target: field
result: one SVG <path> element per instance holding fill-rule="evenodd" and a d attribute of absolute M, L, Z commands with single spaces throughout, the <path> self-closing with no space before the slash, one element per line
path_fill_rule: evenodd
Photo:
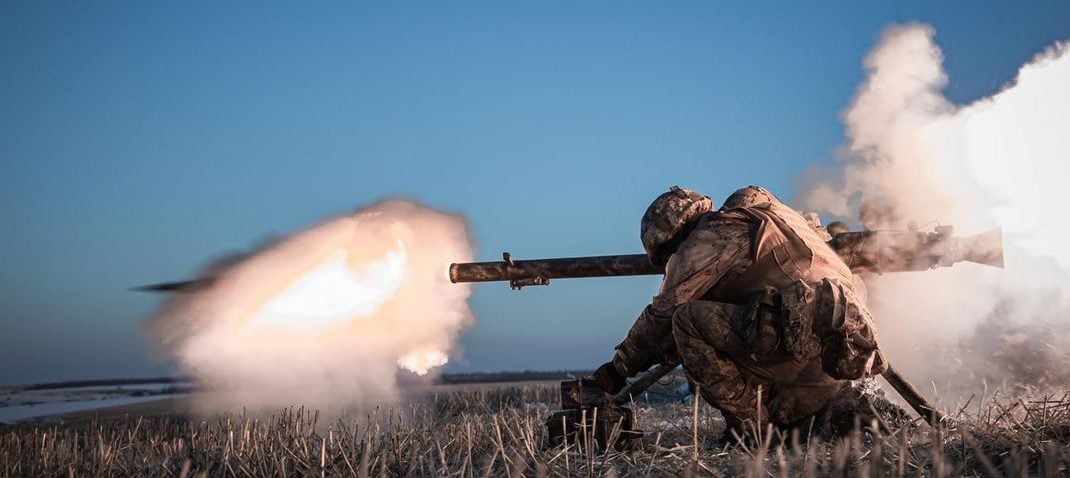
<path fill-rule="evenodd" d="M 910 476 L 1066 476 L 1070 457 L 1070 396 L 1004 400 L 997 396 L 969 401 L 956 411 L 957 428 L 934 430 L 916 421 L 880 432 L 862 425 L 845 440 L 830 442 L 766 433 L 758 440 L 717 444 L 724 425 L 718 413 L 704 404 L 680 403 L 669 384 L 634 403 L 639 428 L 647 432 L 636 450 L 600 452 L 589 446 L 568 445 L 546 446 L 545 418 L 558 404 L 558 389 L 555 381 L 515 384 L 441 386 L 406 405 L 343 418 L 327 419 L 317 413 L 299 409 L 283 410 L 271 416 L 223 415 L 206 419 L 192 418 L 169 411 L 167 405 L 84 415 L 58 423 L 21 424 L 0 429 L 0 476 L 295 476 L 682 476 L 691 475 L 748 476 L 837 475 Z M 580 441 L 590 444 L 591 436 L 580 436 Z"/>

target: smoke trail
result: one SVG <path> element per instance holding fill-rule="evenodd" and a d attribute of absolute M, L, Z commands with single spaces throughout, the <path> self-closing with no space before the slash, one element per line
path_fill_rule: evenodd
<path fill-rule="evenodd" d="M 212 273 L 219 278 L 207 288 L 172 298 L 150 321 L 150 332 L 172 357 L 206 390 L 196 397 L 196 404 L 203 413 L 229 409 L 269 410 L 289 406 L 305 406 L 333 412 L 364 405 L 379 404 L 399 398 L 398 376 L 400 368 L 422 375 L 446 362 L 460 330 L 473 320 L 467 302 L 469 287 L 450 283 L 446 274 L 450 262 L 471 260 L 473 253 L 464 220 L 405 200 L 387 200 L 312 227 L 266 247 L 244 259 L 213 268 Z"/>
<path fill-rule="evenodd" d="M 1070 319 L 1070 217 L 1060 212 L 1067 197 L 1065 186 L 1070 177 L 1070 46 L 1065 42 L 1050 47 L 1021 68 L 1014 82 L 998 93 L 964 106 L 955 106 L 940 93 L 949 81 L 942 67 L 942 52 L 933 42 L 933 29 L 925 24 L 890 27 L 864 62 L 868 75 L 843 117 L 848 137 L 844 162 L 833 180 L 813 184 L 801 198 L 805 206 L 850 220 L 861 205 L 864 225 L 875 228 L 905 228 L 908 222 L 954 224 L 958 233 L 971 234 L 999 225 L 1005 229 L 1007 270 L 962 264 L 950 269 L 867 278 L 872 306 L 879 317 L 882 343 L 891 359 L 912 376 L 965 386 L 977 386 L 983 380 L 1011 385 L 1070 386 L 1070 341 L 1066 332 Z"/>

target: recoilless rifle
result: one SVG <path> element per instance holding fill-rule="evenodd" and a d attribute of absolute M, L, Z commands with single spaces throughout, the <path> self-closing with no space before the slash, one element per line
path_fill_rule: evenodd
<path fill-rule="evenodd" d="M 995 229 L 968 237 L 954 237 L 952 226 L 937 226 L 933 233 L 915 230 L 841 232 L 826 243 L 855 274 L 864 275 L 925 270 L 951 266 L 959 262 L 970 262 L 1003 268 L 1002 230 Z M 551 415 L 546 421 L 551 442 L 571 441 L 581 446 L 594 445 L 604 449 L 609 446 L 627 448 L 632 440 L 642 436 L 642 432 L 632 429 L 633 415 L 624 404 L 674 369 L 679 364 L 660 364 L 632 382 L 619 394 L 610 397 L 588 378 L 561 382 L 562 410 Z M 533 285 L 548 285 L 551 279 L 650 275 L 663 274 L 664 269 L 651 263 L 645 254 L 523 260 L 514 260 L 509 252 L 504 252 L 502 261 L 451 264 L 449 271 L 450 280 L 456 283 L 507 281 L 514 290 Z M 913 409 L 932 426 L 950 421 L 891 366 L 881 375 Z"/>

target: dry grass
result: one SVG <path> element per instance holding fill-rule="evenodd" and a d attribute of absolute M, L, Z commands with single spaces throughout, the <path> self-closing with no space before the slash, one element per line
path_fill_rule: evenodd
<path fill-rule="evenodd" d="M 602 453 L 574 446 L 544 447 L 544 419 L 557 404 L 557 385 L 551 383 L 462 389 L 433 394 L 408 406 L 324 422 L 316 413 L 290 409 L 269 417 L 222 416 L 204 421 L 173 414 L 139 418 L 92 420 L 53 425 L 27 424 L 0 430 L 0 476 L 194 476 L 198 475 L 291 476 L 655 476 L 708 475 L 738 476 L 849 475 L 895 476 L 914 475 L 951 476 L 1066 476 L 1070 433 L 1070 396 L 1009 400 L 987 399 L 985 403 L 965 406 L 958 414 L 960 425 L 956 430 L 934 430 L 916 422 L 880 433 L 870 424 L 861 425 L 847 439 L 829 443 L 766 432 L 756 445 L 714 445 L 724 427 L 719 415 L 709 407 L 680 404 L 654 398 L 635 404 L 639 427 L 648 431 L 640 450 Z"/>

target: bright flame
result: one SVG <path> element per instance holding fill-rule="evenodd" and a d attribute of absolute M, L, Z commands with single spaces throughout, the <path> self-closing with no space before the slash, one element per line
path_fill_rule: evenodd
<path fill-rule="evenodd" d="M 324 222 L 267 247 L 242 260 L 212 272 L 219 278 L 208 288 L 176 297 L 152 319 L 153 333 L 188 373 L 210 392 L 198 396 L 198 406 L 205 411 L 240 408 L 268 410 L 291 405 L 305 405 L 330 412 L 361 405 L 377 405 L 398 398 L 398 370 L 403 369 L 422 375 L 446 364 L 461 329 L 472 321 L 467 301 L 470 287 L 451 283 L 444 273 L 450 263 L 472 261 L 473 252 L 464 220 L 408 201 L 391 200 Z"/>
<path fill-rule="evenodd" d="M 426 375 L 430 369 L 444 365 L 448 362 L 448 356 L 439 350 L 433 349 L 425 349 L 407 354 L 399 359 L 397 363 L 402 367 L 419 375 Z"/>
<path fill-rule="evenodd" d="M 319 265 L 298 278 L 282 292 L 263 305 L 259 312 L 247 325 L 258 327 L 280 327 L 292 330 L 319 330 L 328 326 L 360 319 L 374 313 L 395 294 L 404 279 L 407 256 L 403 242 L 398 241 L 396 249 L 390 252 L 381 260 L 360 264 L 357 270 L 348 265 L 350 252 L 345 249 L 336 251 Z"/>

